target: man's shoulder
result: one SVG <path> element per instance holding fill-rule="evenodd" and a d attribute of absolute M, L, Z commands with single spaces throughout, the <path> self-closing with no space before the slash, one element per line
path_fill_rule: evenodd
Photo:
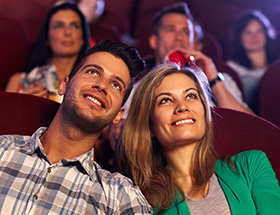
<path fill-rule="evenodd" d="M 15 146 L 15 147 L 20 146 L 26 144 L 26 143 L 31 137 L 32 136 L 24 135 L 0 135 L 0 146 L 2 149 L 9 148 Z"/>
<path fill-rule="evenodd" d="M 98 174 L 103 181 L 104 182 L 109 185 L 110 184 L 112 184 L 122 186 L 129 186 L 127 187 L 133 186 L 132 180 L 126 177 L 118 172 L 111 173 L 110 171 L 103 169 L 95 162 L 96 169 L 98 173 Z"/>
<path fill-rule="evenodd" d="M 131 179 L 128 178 L 117 172 L 112 173 L 106 170 L 101 168 L 97 163 L 95 163 L 97 174 L 99 178 L 101 184 L 105 193 L 109 194 L 108 198 L 115 200 L 117 200 L 118 210 L 122 211 L 126 211 L 130 214 L 152 214 L 152 209 L 151 207 L 140 190 L 139 187 L 134 185 Z"/>

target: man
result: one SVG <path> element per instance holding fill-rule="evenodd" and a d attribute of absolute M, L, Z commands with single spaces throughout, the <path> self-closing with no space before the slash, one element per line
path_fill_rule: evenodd
<path fill-rule="evenodd" d="M 153 33 L 149 38 L 149 43 L 151 48 L 154 49 L 155 57 L 154 61 L 147 61 L 147 65 L 151 68 L 157 64 L 164 62 L 169 54 L 178 50 L 182 52 L 187 59 L 190 56 L 194 56 L 196 63 L 205 73 L 208 79 L 217 104 L 219 106 L 240 110 L 240 111 L 251 112 L 236 94 L 232 92 L 237 92 L 241 96 L 240 91 L 235 84 L 232 84 L 232 79 L 228 76 L 225 75 L 225 82 L 221 73 L 218 73 L 214 64 L 210 58 L 201 52 L 194 49 L 194 21 L 186 3 L 178 3 L 164 8 L 156 14 L 152 25 Z"/>
<path fill-rule="evenodd" d="M 94 154 L 93 147 L 102 130 L 111 123 L 116 123 L 121 119 L 124 109 L 122 105 L 128 95 L 132 85 L 131 78 L 144 69 L 144 64 L 135 49 L 120 43 L 115 43 L 109 40 L 103 40 L 91 49 L 76 63 L 68 77 L 61 83 L 58 90 L 60 95 L 64 95 L 63 101 L 49 128 L 40 128 L 31 136 L 9 135 L 0 137 L 0 214 L 138 214 L 151 214 L 152 210 L 138 188 L 133 186 L 131 181 L 118 173 L 112 174 L 102 169 L 94 160 Z"/>

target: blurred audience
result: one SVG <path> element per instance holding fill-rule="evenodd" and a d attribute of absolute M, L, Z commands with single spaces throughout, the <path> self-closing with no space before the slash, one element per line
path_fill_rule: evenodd
<path fill-rule="evenodd" d="M 88 25 L 83 15 L 74 2 L 66 2 L 52 7 L 46 16 L 43 21 L 35 44 L 27 62 L 24 73 L 17 73 L 12 76 L 7 84 L 6 91 L 11 92 L 19 92 L 44 97 L 61 103 L 62 97 L 58 95 L 57 90 L 60 82 L 68 75 L 72 68 L 78 57 L 86 51 L 89 46 L 89 34 Z"/>
<path fill-rule="evenodd" d="M 89 24 L 90 23 L 96 22 L 96 20 L 103 14 L 104 10 L 105 4 L 104 0 L 80 0 L 76 2 L 79 8 L 86 18 Z"/>
<path fill-rule="evenodd" d="M 202 51 L 203 49 L 203 44 L 204 34 L 203 30 L 201 26 L 197 20 L 194 20 L 194 49 L 198 51 Z"/>
<path fill-rule="evenodd" d="M 62 3 L 64 2 L 75 1 L 78 7 L 85 17 L 89 25 L 89 28 L 91 36 L 90 41 L 90 45 L 91 47 L 97 43 L 98 42 L 105 38 L 109 38 L 110 39 L 118 42 L 122 42 L 122 36 L 118 28 L 109 24 L 103 22 L 103 16 L 105 8 L 105 1 L 103 0 L 56 0 L 53 5 L 57 5 Z"/>
<path fill-rule="evenodd" d="M 213 94 L 215 98 L 215 105 L 239 110 L 241 111 L 250 112 L 245 103 L 242 102 L 242 95 L 235 82 L 229 75 L 218 72 L 212 60 L 207 56 L 198 50 L 195 50 L 195 41 L 194 20 L 189 10 L 187 3 L 181 2 L 164 8 L 158 12 L 154 19 L 152 26 L 153 30 L 153 34 L 150 36 L 149 41 L 150 46 L 154 51 L 156 57 L 146 62 L 148 67 L 153 68 L 154 66 L 164 62 L 169 54 L 175 51 L 180 51 L 187 60 L 190 56 L 194 57 L 196 63 L 203 71 L 206 75 L 211 86 Z"/>
<path fill-rule="evenodd" d="M 243 82 L 245 95 L 245 101 L 254 112 L 258 114 L 258 92 L 260 80 L 265 72 L 267 65 L 273 62 L 276 58 L 273 51 L 273 42 L 276 38 L 276 32 L 267 17 L 259 10 L 247 10 L 239 16 L 234 25 L 231 37 L 231 52 L 228 59 L 227 64 L 239 74 Z"/>

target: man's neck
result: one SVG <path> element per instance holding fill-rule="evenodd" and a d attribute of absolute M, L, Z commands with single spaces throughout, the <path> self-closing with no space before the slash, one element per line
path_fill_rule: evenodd
<path fill-rule="evenodd" d="M 94 134 L 90 135 L 85 133 L 79 129 L 67 124 L 65 124 L 58 113 L 51 124 L 47 130 L 40 138 L 40 140 L 45 151 L 48 156 L 48 158 L 52 163 L 56 163 L 63 159 L 72 159 L 87 152 L 91 150 L 98 138 L 100 134 Z"/>

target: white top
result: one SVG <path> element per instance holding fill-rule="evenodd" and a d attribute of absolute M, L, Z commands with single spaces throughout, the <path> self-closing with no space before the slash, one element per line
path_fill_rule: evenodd
<path fill-rule="evenodd" d="M 266 70 L 266 68 L 262 68 L 250 69 L 243 66 L 231 60 L 230 60 L 226 62 L 228 66 L 238 73 L 242 80 L 245 96 L 245 100 L 249 107 L 251 108 L 255 111 L 257 110 L 258 102 L 258 94 L 260 81 Z"/>

